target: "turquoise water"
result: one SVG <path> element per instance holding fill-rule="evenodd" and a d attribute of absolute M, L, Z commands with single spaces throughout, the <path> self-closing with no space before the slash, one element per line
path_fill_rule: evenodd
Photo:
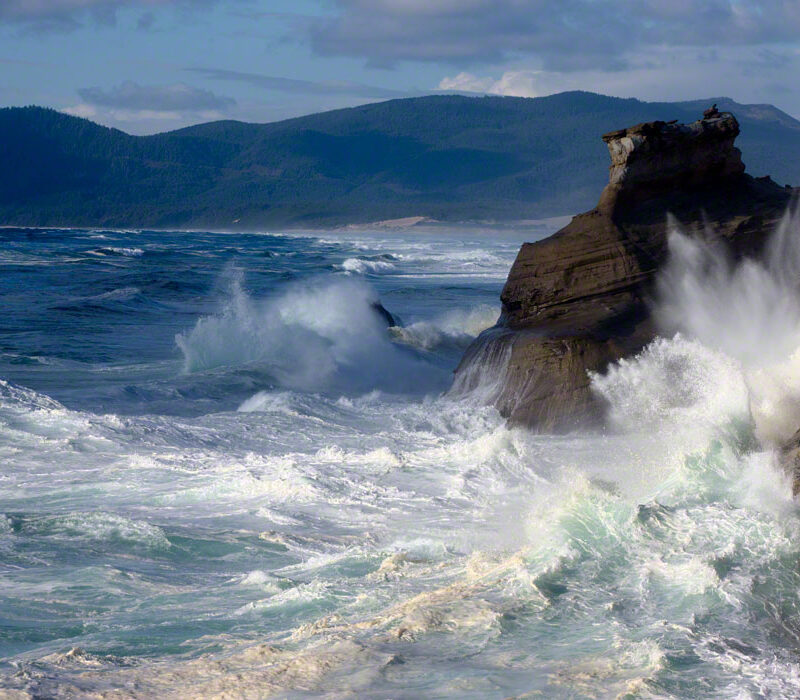
<path fill-rule="evenodd" d="M 677 335 L 594 379 L 595 389 L 609 401 L 615 429 L 601 435 L 546 436 L 509 428 L 479 396 L 446 393 L 465 345 L 497 319 L 499 292 L 524 234 L 431 231 L 398 233 L 358 231 L 287 235 L 4 229 L 2 252 L 0 340 L 0 620 L 1 690 L 25 697 L 333 697 L 396 698 L 791 697 L 800 694 L 799 517 L 773 453 L 757 446 L 769 423 L 767 386 L 791 386 L 792 358 L 753 369 L 709 340 Z M 394 326 L 375 308 L 378 301 L 393 315 Z"/>

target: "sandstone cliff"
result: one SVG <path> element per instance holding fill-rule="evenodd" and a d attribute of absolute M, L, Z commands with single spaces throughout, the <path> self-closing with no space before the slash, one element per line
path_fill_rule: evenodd
<path fill-rule="evenodd" d="M 478 381 L 479 369 L 493 363 L 499 372 L 487 396 L 511 422 L 549 431 L 563 431 L 600 422 L 603 409 L 589 390 L 589 371 L 602 371 L 611 362 L 636 352 L 656 336 L 651 307 L 655 276 L 667 257 L 668 214 L 674 216 L 686 231 L 710 228 L 729 244 L 735 257 L 758 252 L 784 212 L 791 197 L 791 189 L 778 186 L 768 178 L 756 179 L 745 174 L 740 152 L 733 143 L 740 130 L 734 115 L 714 113 L 689 125 L 660 122 L 645 123 L 603 135 L 611 156 L 610 178 L 595 209 L 575 217 L 570 224 L 546 240 L 522 245 L 501 295 L 502 314 L 497 326 L 481 335 L 467 351 L 455 374 L 454 391 L 471 389 Z"/>

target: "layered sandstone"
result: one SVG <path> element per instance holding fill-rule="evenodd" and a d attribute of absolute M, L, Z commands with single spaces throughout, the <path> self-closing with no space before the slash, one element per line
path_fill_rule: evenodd
<path fill-rule="evenodd" d="M 700 231 L 708 227 L 728 242 L 735 256 L 758 252 L 786 208 L 792 193 L 766 178 L 756 179 L 745 174 L 740 151 L 733 145 L 740 128 L 733 114 L 716 114 L 688 125 L 660 122 L 645 123 L 604 135 L 611 157 L 610 179 L 595 209 L 575 217 L 570 224 L 546 240 L 522 245 L 501 295 L 502 313 L 498 326 L 479 336 L 456 370 L 455 388 L 467 388 L 477 375 L 476 364 L 488 355 L 505 357 L 505 365 L 490 398 L 511 422 L 549 431 L 564 431 L 600 422 L 603 408 L 590 391 L 590 373 L 604 370 L 609 363 L 636 352 L 654 338 L 656 330 L 651 310 L 655 276 L 667 257 L 668 214 L 674 216 L 685 231 Z"/>

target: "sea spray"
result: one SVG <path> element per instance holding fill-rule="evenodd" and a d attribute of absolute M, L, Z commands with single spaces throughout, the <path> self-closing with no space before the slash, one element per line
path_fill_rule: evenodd
<path fill-rule="evenodd" d="M 757 258 L 746 257 L 734 262 L 724 243 L 715 239 L 708 230 L 703 237 L 689 236 L 674 221 L 668 239 L 670 258 L 659 277 L 656 316 L 659 326 L 666 335 L 678 331 L 739 363 L 741 376 L 748 388 L 750 409 L 758 438 L 766 444 L 776 444 L 788 439 L 800 424 L 800 231 L 800 208 L 789 209 Z"/>
<path fill-rule="evenodd" d="M 425 363 L 406 350 L 391 342 L 385 319 L 376 309 L 378 298 L 373 288 L 362 280 L 343 277 L 323 276 L 291 285 L 281 295 L 261 300 L 254 299 L 245 291 L 240 277 L 234 277 L 219 313 L 199 319 L 191 331 L 176 335 L 176 341 L 183 354 L 185 372 L 196 372 L 215 368 L 248 365 L 263 367 L 278 387 L 321 392 L 359 393 L 376 389 L 404 393 L 421 393 L 443 389 L 447 375 Z"/>
<path fill-rule="evenodd" d="M 734 262 L 725 244 L 706 231 L 702 236 L 688 236 L 673 220 L 669 240 L 670 259 L 658 278 L 654 313 L 664 337 L 657 338 L 637 355 L 612 364 L 605 372 L 592 375 L 592 390 L 604 400 L 609 427 L 628 436 L 630 444 L 647 442 L 648 462 L 659 461 L 664 467 L 648 474 L 661 498 L 674 498 L 674 484 L 691 477 L 699 463 L 705 465 L 700 473 L 716 477 L 686 487 L 699 493 L 750 494 L 750 503 L 784 502 L 792 493 L 770 450 L 787 438 L 800 426 L 800 300 L 796 279 L 800 279 L 798 219 L 796 211 L 787 213 L 759 256 Z M 782 499 L 774 495 L 785 489 Z"/>
<path fill-rule="evenodd" d="M 738 261 L 733 260 L 726 244 L 707 230 L 703 236 L 688 236 L 673 218 L 668 238 L 669 260 L 658 279 L 656 315 L 660 330 L 669 335 L 678 330 L 710 347 L 721 351 L 750 367 L 763 367 L 785 360 L 800 346 L 800 209 L 796 208 L 787 212 L 767 242 L 763 253 L 757 258 L 745 257 Z"/>

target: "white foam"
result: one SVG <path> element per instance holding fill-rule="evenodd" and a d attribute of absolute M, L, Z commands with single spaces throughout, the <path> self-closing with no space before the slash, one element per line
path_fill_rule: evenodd
<path fill-rule="evenodd" d="M 245 586 L 256 587 L 262 591 L 274 594 L 280 593 L 283 589 L 281 585 L 281 580 L 262 570 L 257 569 L 249 572 L 238 581 L 238 585 Z"/>
<path fill-rule="evenodd" d="M 19 671 L 0 679 L 3 690 L 80 697 L 126 687 L 145 697 L 467 695 L 489 697 L 530 692 L 546 697 L 645 694 L 701 678 L 718 697 L 764 692 L 790 697 L 798 677 L 793 659 L 798 520 L 789 489 L 769 450 L 749 453 L 750 409 L 774 422 L 785 412 L 778 400 L 792 384 L 794 357 L 757 366 L 684 331 L 663 339 L 593 381 L 608 402 L 617 430 L 601 435 L 540 436 L 505 426 L 497 411 L 457 394 L 418 401 L 389 393 L 380 373 L 402 372 L 412 351 L 454 345 L 493 322 L 494 309 L 446 313 L 408 329 L 411 348 L 398 348 L 370 307 L 376 294 L 356 276 L 332 275 L 267 299 L 254 299 L 234 284 L 221 308 L 182 336 L 191 385 L 242 375 L 255 378 L 238 410 L 192 416 L 94 416 L 14 385 L 0 384 L 0 421 L 5 521 L 0 517 L 4 591 L 89 630 L 74 640 L 55 639 L 12 657 Z M 508 361 L 508 345 L 498 344 L 488 372 L 472 377 L 485 391 L 494 391 Z M 133 650 L 127 659 L 67 650 L 76 643 Z M 213 374 L 214 366 L 266 366 L 275 382 L 252 370 Z M 436 273 L 435 246 L 416 251 Z M 757 653 L 740 652 L 728 639 L 745 639 Z M 266 388 L 285 380 L 309 389 Z M 675 653 L 691 659 L 689 667 L 671 663 Z M 97 565 L 94 556 L 109 549 L 115 555 Z M 69 547 L 70 567 L 59 559 Z"/>
<path fill-rule="evenodd" d="M 242 412 L 273 412 L 282 413 L 289 416 L 294 416 L 298 413 L 291 407 L 291 395 L 287 392 L 277 392 L 261 391 L 246 400 L 238 407 L 237 411 Z"/>
<path fill-rule="evenodd" d="M 677 335 L 671 339 L 658 338 L 637 356 L 622 360 L 610 366 L 605 374 L 592 374 L 592 388 L 608 403 L 610 418 L 617 427 L 627 430 L 655 430 L 668 423 L 688 429 L 703 428 L 707 430 L 732 418 L 747 418 L 749 409 L 747 387 L 740 363 L 720 352 L 711 350 L 699 342 Z"/>
<path fill-rule="evenodd" d="M 99 511 L 89 512 L 71 513 L 63 515 L 37 517 L 24 522 L 22 532 L 27 535 L 36 534 L 50 538 L 92 541 L 122 541 L 158 549 L 167 549 L 172 546 L 162 529 L 145 521 L 131 519 L 118 514 Z"/>
<path fill-rule="evenodd" d="M 113 255 L 127 257 L 139 257 L 144 255 L 144 250 L 140 248 L 130 247 L 105 247 L 90 251 L 91 254 L 101 256 Z"/>
<path fill-rule="evenodd" d="M 380 273 L 393 270 L 397 267 L 392 263 L 385 260 L 374 260 L 359 258 L 347 258 L 341 265 L 341 269 L 346 272 L 359 274 L 376 273 Z"/>
<path fill-rule="evenodd" d="M 65 407 L 60 403 L 45 395 L 34 391 L 25 387 L 19 386 L 7 381 L 0 379 L 0 405 L 13 409 L 22 410 L 33 410 L 66 411 Z"/>

